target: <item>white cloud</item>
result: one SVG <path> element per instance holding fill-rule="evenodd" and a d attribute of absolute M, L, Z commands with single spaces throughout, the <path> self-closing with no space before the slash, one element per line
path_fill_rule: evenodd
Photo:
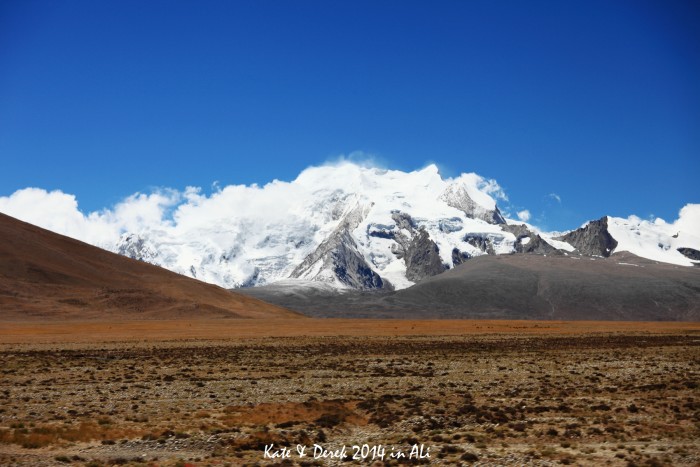
<path fill-rule="evenodd" d="M 499 200 L 504 201 L 508 201 L 508 198 L 505 192 L 499 184 L 493 179 L 487 179 L 480 177 L 481 181 L 479 188 L 480 190 Z"/>
<path fill-rule="evenodd" d="M 110 210 L 106 210 L 84 214 L 79 210 L 78 203 L 74 195 L 65 193 L 59 190 L 49 191 L 38 188 L 27 188 L 17 191 L 8 197 L 0 197 L 0 211 L 11 216 L 58 233 L 100 246 L 112 246 L 124 231 L 138 231 L 153 225 L 169 224 L 166 213 L 182 198 L 176 190 L 163 190 L 148 195 L 139 193 L 129 196 Z"/>
<path fill-rule="evenodd" d="M 547 197 L 555 200 L 559 203 L 562 203 L 561 198 L 558 194 L 554 193 L 550 193 Z"/>
<path fill-rule="evenodd" d="M 700 204 L 686 204 L 679 212 L 679 217 L 672 225 L 679 231 L 689 232 L 694 234 L 700 236 Z"/>
<path fill-rule="evenodd" d="M 517 211 L 517 215 L 518 219 L 524 222 L 528 222 L 531 218 L 531 214 L 529 210 L 523 210 L 518 212 Z"/>
<path fill-rule="evenodd" d="M 388 169 L 388 163 L 378 155 L 362 151 L 354 151 L 348 154 L 342 154 L 328 158 L 321 166 L 325 167 L 327 166 L 336 167 L 349 164 L 365 168 L 372 168 L 386 170 Z"/>
<path fill-rule="evenodd" d="M 92 243 L 97 243 L 102 238 L 109 237 L 110 229 L 107 222 L 97 213 L 87 216 L 83 215 L 79 210 L 77 201 L 74 195 L 64 193 L 59 190 L 49 192 L 39 188 L 28 188 L 17 191 L 8 197 L 0 197 L 0 211 L 12 216 L 47 229 Z"/>
<path fill-rule="evenodd" d="M 630 215 L 625 219 L 631 224 L 652 224 L 659 226 L 666 227 L 675 233 L 680 232 L 686 232 L 700 237 L 700 204 L 695 204 L 689 203 L 680 209 L 677 219 L 670 223 L 663 219 L 652 215 L 647 219 L 643 219 L 635 215 Z"/>

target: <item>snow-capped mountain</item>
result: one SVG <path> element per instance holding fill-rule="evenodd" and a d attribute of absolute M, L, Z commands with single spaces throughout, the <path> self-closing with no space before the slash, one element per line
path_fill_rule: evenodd
<path fill-rule="evenodd" d="M 311 281 L 341 289 L 404 289 L 427 277 L 434 276 L 478 256 L 517 253 L 548 255 L 578 254 L 604 257 L 623 250 L 656 261 L 688 266 L 700 263 L 700 204 L 688 204 L 674 223 L 627 218 L 604 217 L 567 233 L 544 233 L 534 226 L 506 218 L 496 203 L 507 199 L 497 183 L 470 172 L 454 178 L 443 178 L 435 165 L 411 172 L 373 168 L 347 162 L 305 169 L 293 182 L 274 181 L 263 186 L 228 186 L 207 195 L 192 187 L 184 191 L 162 190 L 149 195 L 135 194 L 111 209 L 85 215 L 78 210 L 74 195 L 28 188 L 0 198 L 0 212 L 132 258 L 152 263 L 185 275 L 228 288 L 256 286 L 287 280 L 307 284 Z"/>
<path fill-rule="evenodd" d="M 173 225 L 167 228 L 124 233 L 113 248 L 116 252 L 159 265 L 180 273 L 229 288 L 262 285 L 288 279 L 319 281 L 340 288 L 364 289 L 405 288 L 424 278 L 438 274 L 476 256 L 508 253 L 609 255 L 617 251 L 627 251 L 654 260 L 689 266 L 699 259 L 700 229 L 677 231 L 675 224 L 606 217 L 560 236 L 549 235 L 529 225 L 505 219 L 495 201 L 504 197 L 497 184 L 472 173 L 451 179 L 441 177 L 436 166 L 431 165 L 420 171 L 408 172 L 364 167 L 349 162 L 338 165 L 308 168 L 290 183 L 276 181 L 264 187 L 228 187 L 215 197 L 201 197 L 178 209 Z M 256 189 L 263 199 L 247 205 Z M 194 219 L 204 204 L 207 217 Z"/>
<path fill-rule="evenodd" d="M 265 284 L 289 278 L 319 281 L 354 289 L 404 288 L 425 277 L 439 273 L 470 257 L 489 253 L 507 253 L 515 250 L 516 235 L 502 228 L 506 225 L 493 197 L 501 195 L 498 185 L 475 174 L 466 174 L 454 179 L 443 179 L 434 165 L 410 173 L 363 167 L 349 162 L 337 165 L 309 168 L 291 183 L 275 181 L 263 188 L 252 187 L 244 189 L 264 191 L 265 200 L 252 207 L 238 204 L 251 197 L 242 187 L 227 187 L 215 198 L 200 198 L 175 213 L 176 222 L 168 228 L 124 233 L 113 248 L 116 252 L 165 267 L 180 273 L 231 288 Z M 204 204 L 208 205 L 207 218 L 192 222 L 191 214 Z"/>

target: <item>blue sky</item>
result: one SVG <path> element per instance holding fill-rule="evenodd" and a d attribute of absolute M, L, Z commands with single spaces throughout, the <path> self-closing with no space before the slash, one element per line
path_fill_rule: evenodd
<path fill-rule="evenodd" d="M 290 180 L 306 167 L 358 151 L 370 154 L 387 167 L 413 171 L 435 161 L 447 176 L 470 171 L 497 180 L 506 191 L 514 209 L 529 208 L 534 223 L 550 229 L 572 228 L 599 216 L 656 215 L 672 221 L 683 204 L 700 201 L 700 4 L 693 1 L 527 1 L 366 1 L 61 1 L 3 0 L 0 7 L 0 197 L 29 186 L 75 193 L 84 212 L 108 207 L 134 192 L 148 192 L 156 187 L 204 186 Z"/>

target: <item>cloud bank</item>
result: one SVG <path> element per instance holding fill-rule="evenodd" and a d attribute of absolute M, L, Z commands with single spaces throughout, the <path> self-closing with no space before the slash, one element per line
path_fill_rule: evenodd
<path fill-rule="evenodd" d="M 111 208 L 86 214 L 80 211 L 76 197 L 58 190 L 49 191 L 39 188 L 26 188 L 17 191 L 10 196 L 0 197 L 0 211 L 24 221 L 91 244 L 104 247 L 113 245 L 122 233 L 128 231 L 138 231 L 158 225 L 168 225 L 167 213 L 183 199 L 183 194 L 173 190 L 163 190 L 149 194 L 136 193 L 126 198 Z"/>
<path fill-rule="evenodd" d="M 134 193 L 111 207 L 86 214 L 80 210 L 78 201 L 74 195 L 60 190 L 49 191 L 33 187 L 21 189 L 8 196 L 0 196 L 0 212 L 41 227 L 108 249 L 113 249 L 123 233 L 139 233 L 147 231 L 164 231 L 175 237 L 180 233 L 206 229 L 210 231 L 218 226 L 224 226 L 234 219 L 248 219 L 263 228 L 266 222 L 280 224 L 290 217 L 301 218 L 334 215 L 315 205 L 313 200 L 332 188 L 351 193 L 364 188 L 370 191 L 378 188 L 365 171 L 372 170 L 389 176 L 408 174 L 376 166 L 363 153 L 349 158 L 339 158 L 320 166 L 307 168 L 292 182 L 275 180 L 262 186 L 256 184 L 220 186 L 216 181 L 216 190 L 207 196 L 198 187 L 189 187 L 182 191 L 167 188 L 148 193 Z M 500 200 L 507 200 L 507 196 L 495 180 L 486 179 L 471 172 L 456 178 L 443 179 L 448 183 L 457 180 L 467 183 L 479 192 Z M 440 178 L 436 166 L 430 166 L 410 174 L 427 174 Z"/>

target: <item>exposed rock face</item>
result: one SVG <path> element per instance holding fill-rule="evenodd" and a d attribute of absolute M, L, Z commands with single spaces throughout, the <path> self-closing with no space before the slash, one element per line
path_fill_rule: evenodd
<path fill-rule="evenodd" d="M 388 285 L 383 281 L 379 275 L 374 272 L 358 251 L 355 242 L 349 232 L 343 231 L 340 237 L 340 241 L 337 245 L 330 253 L 333 266 L 333 270 L 337 278 L 343 283 L 353 288 L 362 290 L 383 288 Z"/>
<path fill-rule="evenodd" d="M 364 216 L 364 210 L 362 206 L 356 206 L 345 218 L 331 235 L 323 242 L 298 266 L 294 269 L 290 276 L 292 278 L 303 278 L 331 282 L 336 279 L 343 284 L 354 289 L 364 290 L 391 287 L 389 283 L 385 281 L 376 273 L 372 269 L 359 252 L 355 240 L 350 232 L 357 226 Z"/>
<path fill-rule="evenodd" d="M 462 185 L 458 184 L 454 184 L 447 187 L 444 193 L 440 196 L 440 200 L 444 201 L 450 206 L 460 210 L 473 219 L 480 219 L 492 224 L 505 224 L 506 222 L 499 210 L 497 206 L 492 210 L 487 209 L 474 201 L 469 195 L 467 189 Z"/>
<path fill-rule="evenodd" d="M 484 235 L 478 234 L 468 234 L 464 237 L 464 241 L 486 253 L 490 255 L 495 254 L 491 239 Z"/>
<path fill-rule="evenodd" d="M 514 245 L 515 251 L 518 253 L 543 254 L 558 254 L 561 252 L 549 244 L 538 234 L 528 229 L 526 225 L 522 224 L 523 225 L 507 225 L 503 226 L 504 230 L 509 232 L 516 236 L 516 241 Z"/>
<path fill-rule="evenodd" d="M 469 254 L 465 252 L 461 252 L 459 249 L 455 248 L 452 251 L 452 260 L 453 264 L 455 267 L 471 258 Z"/>
<path fill-rule="evenodd" d="M 414 221 L 410 215 L 402 212 L 392 212 L 392 220 L 394 220 L 398 229 L 404 229 L 412 232 L 415 229 L 416 225 Z"/>
<path fill-rule="evenodd" d="M 700 251 L 697 250 L 692 248 L 681 247 L 676 250 L 688 258 L 692 260 L 695 260 L 700 261 Z"/>
<path fill-rule="evenodd" d="M 415 223 L 409 214 L 398 212 L 394 212 L 392 215 L 392 219 L 396 224 L 396 230 L 391 231 L 391 237 L 396 243 L 391 246 L 391 251 L 396 257 L 405 261 L 406 253 L 408 250 L 415 232 Z M 408 230 L 408 236 L 403 232 Z"/>
<path fill-rule="evenodd" d="M 406 249 L 404 258 L 407 268 L 406 277 L 410 280 L 416 282 L 424 278 L 438 274 L 448 269 L 442 262 L 439 253 L 439 249 L 433 240 L 431 240 L 427 231 L 421 229 L 414 237 Z"/>
<path fill-rule="evenodd" d="M 118 244 L 116 253 L 134 259 L 145 262 L 154 263 L 157 256 L 157 250 L 149 245 L 147 241 L 141 236 L 134 234 L 123 235 Z"/>
<path fill-rule="evenodd" d="M 560 239 L 574 246 L 579 253 L 584 255 L 610 257 L 619 243 L 612 237 L 608 231 L 608 220 L 607 216 L 595 221 L 591 221 L 585 226 L 560 237 Z"/>
<path fill-rule="evenodd" d="M 448 267 L 442 263 L 439 253 L 439 247 L 430 237 L 429 233 L 422 228 L 416 230 L 416 224 L 410 215 L 400 212 L 393 212 L 391 218 L 395 221 L 397 230 L 392 231 L 392 239 L 396 242 L 392 247 L 392 252 L 398 259 L 403 259 L 407 267 L 406 278 L 414 282 L 418 281 L 424 278 L 444 272 Z M 408 232 L 407 236 L 404 231 Z"/>
<path fill-rule="evenodd" d="M 535 234 L 527 228 L 526 224 L 514 225 L 509 224 L 509 225 L 502 226 L 503 230 L 511 233 L 517 237 L 515 238 L 527 237 Z"/>

